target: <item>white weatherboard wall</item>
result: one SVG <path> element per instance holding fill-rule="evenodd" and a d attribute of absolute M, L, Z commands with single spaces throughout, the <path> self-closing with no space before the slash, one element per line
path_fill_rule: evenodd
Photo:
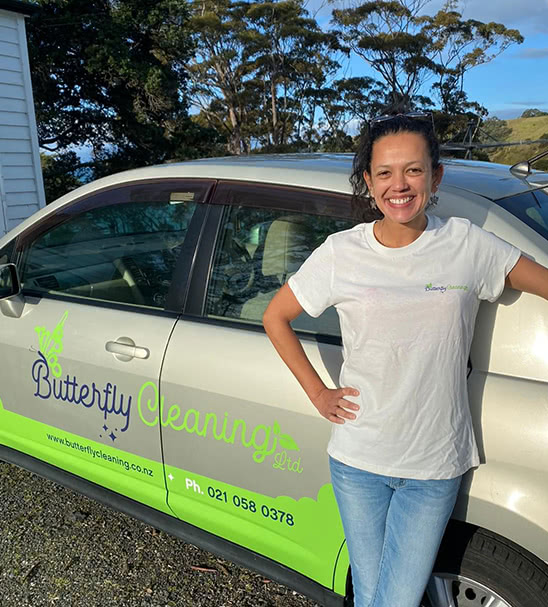
<path fill-rule="evenodd" d="M 45 205 L 45 198 L 42 177 L 35 117 L 34 111 L 24 18 L 22 14 L 0 9 L 0 236 Z"/>

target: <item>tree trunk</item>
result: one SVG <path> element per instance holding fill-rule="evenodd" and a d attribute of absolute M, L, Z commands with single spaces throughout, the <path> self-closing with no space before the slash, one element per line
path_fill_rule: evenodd
<path fill-rule="evenodd" d="M 270 80 L 271 97 L 272 119 L 272 136 L 274 145 L 279 145 L 278 134 L 278 122 L 277 109 L 276 88 L 273 76 Z"/>
<path fill-rule="evenodd" d="M 242 153 L 241 144 L 242 141 L 240 124 L 234 107 L 229 107 L 229 116 L 232 127 L 232 130 L 228 146 L 229 152 L 236 155 L 240 155 Z"/>

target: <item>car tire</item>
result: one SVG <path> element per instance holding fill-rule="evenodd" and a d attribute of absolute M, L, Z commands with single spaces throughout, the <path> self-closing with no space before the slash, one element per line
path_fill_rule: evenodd
<path fill-rule="evenodd" d="M 461 523 L 453 523 L 448 529 L 438 556 L 423 604 L 429 607 L 482 607 L 487 604 L 496 607 L 546 607 L 548 603 L 548 565 L 512 542 L 486 530 Z"/>

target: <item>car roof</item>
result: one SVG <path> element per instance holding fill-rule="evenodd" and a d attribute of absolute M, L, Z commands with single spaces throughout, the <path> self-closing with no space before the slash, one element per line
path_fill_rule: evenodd
<path fill-rule="evenodd" d="M 253 155 L 202 159 L 156 165 L 121 172 L 88 183 L 64 195 L 18 225 L 0 239 L 0 244 L 17 235 L 38 220 L 76 199 L 107 188 L 144 181 L 160 179 L 200 178 L 205 179 L 246 181 L 267 183 L 346 193 L 351 193 L 349 178 L 352 168 L 353 154 L 321 153 Z M 548 174 L 535 171 L 525 179 L 512 174 L 507 165 L 466 160 L 442 159 L 445 169 L 440 189 L 469 191 L 491 200 L 496 200 L 531 190 L 548 187 Z"/>
<path fill-rule="evenodd" d="M 515 195 L 524 192 L 548 187 L 548 172 L 534 171 L 527 177 L 520 177 L 512 173 L 508 165 L 479 161 L 452 159 L 442 159 L 445 167 L 445 173 L 442 181 L 442 185 L 450 185 L 476 193 L 492 200 L 497 200 Z"/>
<path fill-rule="evenodd" d="M 172 162 L 135 169 L 113 174 L 86 184 L 62 196 L 26 219 L 0 238 L 0 248 L 36 223 L 74 201 L 114 188 L 141 183 L 150 183 L 159 180 L 196 179 L 260 183 L 290 186 L 330 192 L 352 193 L 349 178 L 352 170 L 353 154 L 335 153 L 301 153 L 297 154 L 280 154 L 236 156 L 190 160 L 182 162 Z M 542 188 L 548 193 L 548 173 L 534 171 L 527 177 L 520 177 L 512 173 L 507 165 L 475 161 L 443 158 L 445 172 L 439 189 L 447 193 L 447 200 L 472 199 L 478 196 L 493 202 L 522 193 Z M 503 210 L 494 204 L 493 210 L 498 212 Z M 476 218 L 478 225 L 484 224 Z M 545 248 L 545 239 L 541 243 Z"/>
<path fill-rule="evenodd" d="M 349 176 L 352 166 L 353 154 L 318 153 L 280 154 L 237 156 L 210 158 L 158 165 L 127 171 L 93 182 L 93 189 L 125 182 L 154 178 L 182 178 L 186 177 L 241 180 L 279 184 L 333 191 L 350 192 Z M 526 178 L 519 177 L 511 173 L 507 165 L 485 162 L 444 158 L 442 161 L 445 171 L 441 187 L 451 186 L 478 194 L 491 200 L 496 200 L 534 189 L 548 187 L 548 173 L 535 171 Z"/>

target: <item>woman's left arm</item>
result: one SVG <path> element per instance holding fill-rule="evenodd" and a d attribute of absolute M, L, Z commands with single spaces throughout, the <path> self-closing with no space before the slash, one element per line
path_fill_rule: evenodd
<path fill-rule="evenodd" d="M 548 300 L 548 269 L 523 255 L 522 254 L 517 263 L 507 276 L 506 281 L 506 285 L 514 289 L 538 295 Z"/>

